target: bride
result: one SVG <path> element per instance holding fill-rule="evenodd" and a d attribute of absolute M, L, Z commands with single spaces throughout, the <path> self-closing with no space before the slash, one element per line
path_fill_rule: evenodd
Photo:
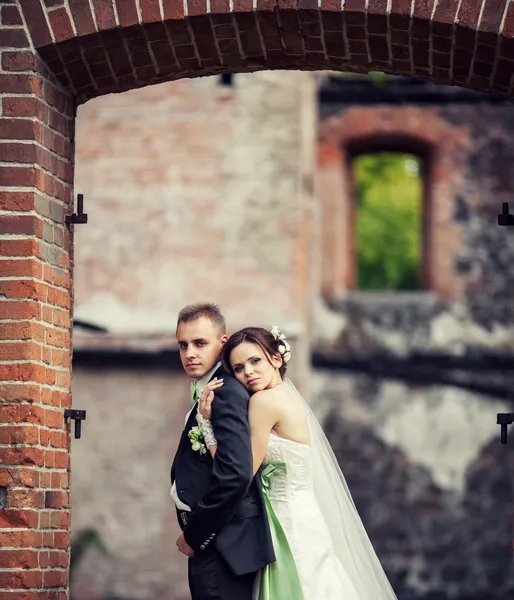
<path fill-rule="evenodd" d="M 254 594 L 255 600 L 396 600 L 396 596 L 385 574 L 362 523 L 341 470 L 320 425 L 308 405 L 286 374 L 287 363 L 291 357 L 290 347 L 281 331 L 275 325 L 271 331 L 254 327 L 245 328 L 232 335 L 223 346 L 222 359 L 225 369 L 242 383 L 251 394 L 249 413 L 254 473 L 260 472 L 276 557 L 276 561 L 263 569 L 257 578 Z M 212 403 L 215 399 L 215 390 L 223 385 L 223 379 L 214 379 L 206 385 L 200 397 L 198 421 L 212 457 L 216 452 L 216 441 L 210 421 Z"/>

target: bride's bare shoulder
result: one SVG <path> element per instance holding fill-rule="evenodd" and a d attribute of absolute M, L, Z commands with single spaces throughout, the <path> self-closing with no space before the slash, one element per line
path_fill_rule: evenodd
<path fill-rule="evenodd" d="M 282 395 L 281 391 L 274 388 L 261 390 L 255 393 L 251 397 L 250 402 L 255 404 L 264 405 L 269 405 L 275 403 Z"/>

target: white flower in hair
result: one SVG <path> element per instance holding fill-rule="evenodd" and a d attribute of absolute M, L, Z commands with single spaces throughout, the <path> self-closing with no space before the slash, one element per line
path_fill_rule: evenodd
<path fill-rule="evenodd" d="M 286 336 L 282 333 L 277 325 L 274 325 L 270 331 L 273 336 L 275 340 L 283 342 L 278 346 L 278 351 L 282 356 L 284 362 L 288 362 L 291 357 L 291 349 L 289 344 L 286 340 Z"/>
<path fill-rule="evenodd" d="M 270 332 L 273 336 L 275 340 L 279 339 L 280 334 L 280 330 L 278 326 L 277 325 L 273 325 L 273 326 L 270 331 Z"/>
<path fill-rule="evenodd" d="M 282 354 L 283 354 L 287 351 L 288 353 L 291 349 L 290 346 L 288 342 L 284 340 L 283 343 L 278 346 L 278 351 Z"/>

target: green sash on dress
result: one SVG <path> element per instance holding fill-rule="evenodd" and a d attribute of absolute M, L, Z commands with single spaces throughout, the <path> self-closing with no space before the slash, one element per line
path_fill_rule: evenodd
<path fill-rule="evenodd" d="M 264 501 L 268 516 L 276 559 L 276 562 L 267 565 L 260 573 L 260 583 L 258 600 L 304 600 L 302 588 L 294 558 L 285 534 L 273 509 L 269 497 L 269 491 L 273 477 L 279 475 L 284 475 L 286 471 L 286 463 L 268 463 L 261 472 Z"/>

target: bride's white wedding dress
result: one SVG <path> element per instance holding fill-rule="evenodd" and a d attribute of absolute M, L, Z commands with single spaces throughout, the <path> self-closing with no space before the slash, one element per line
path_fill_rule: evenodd
<path fill-rule="evenodd" d="M 287 377 L 284 383 L 297 405 L 296 409 L 305 413 L 309 431 L 309 445 L 283 438 L 271 432 L 265 457 L 260 470 L 264 501 L 276 556 L 275 562 L 268 564 L 257 576 L 254 591 L 254 600 L 398 600 L 365 529 L 341 469 L 320 424 L 306 401 Z"/>
<path fill-rule="evenodd" d="M 274 512 L 284 532 L 293 556 L 305 600 L 374 600 L 370 598 L 360 598 L 353 584 L 335 551 L 329 530 L 315 495 L 313 485 L 313 465 L 310 446 L 280 437 L 271 433 L 263 465 L 285 464 L 285 472 L 273 476 L 268 493 L 269 499 Z M 254 598 L 258 598 L 258 583 Z"/>

